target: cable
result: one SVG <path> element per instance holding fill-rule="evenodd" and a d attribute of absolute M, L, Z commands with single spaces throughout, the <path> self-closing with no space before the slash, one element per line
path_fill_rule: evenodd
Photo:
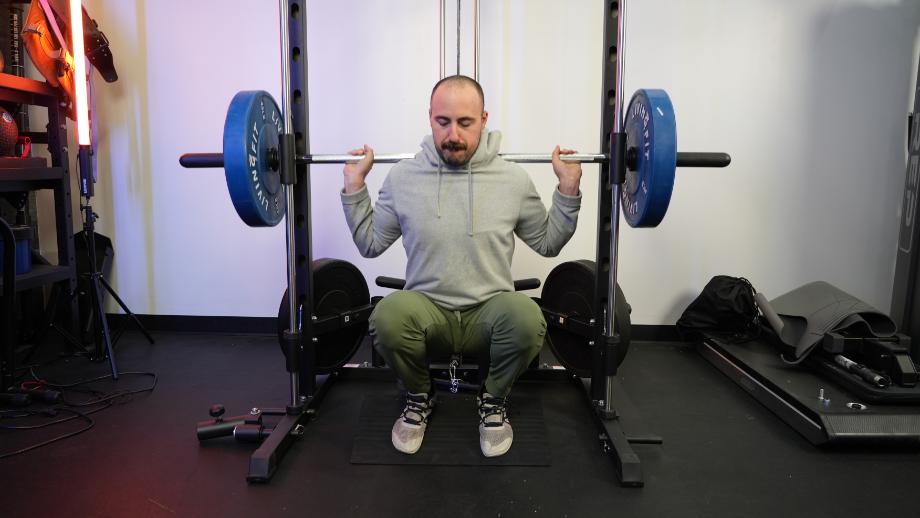
<path fill-rule="evenodd" d="M 93 406 L 102 403 L 109 402 L 116 399 L 128 396 L 151 391 L 156 387 L 157 381 L 157 376 L 153 374 L 154 380 L 150 387 L 134 390 L 117 392 L 101 397 L 97 399 L 80 403 L 76 403 L 65 400 L 66 404 L 75 407 L 82 407 Z"/>
<path fill-rule="evenodd" d="M 74 415 L 70 417 L 55 420 L 39 424 L 31 425 L 10 425 L 6 426 L 0 425 L 0 429 L 11 430 L 29 430 L 38 429 L 74 420 L 78 418 L 82 415 L 89 415 L 105 409 L 114 404 L 110 403 L 102 407 L 88 411 L 82 412 L 77 411 L 61 406 L 50 407 L 42 410 L 24 410 L 0 411 L 0 419 L 18 419 L 41 415 L 51 417 L 55 417 L 59 411 L 72 412 L 80 415 Z"/>
<path fill-rule="evenodd" d="M 26 380 L 20 383 L 20 390 L 36 390 L 41 388 L 45 385 L 43 382 L 35 380 Z"/>
<path fill-rule="evenodd" d="M 90 378 L 65 384 L 61 383 L 57 383 L 44 379 L 37 375 L 33 368 L 29 370 L 34 380 L 42 383 L 47 386 L 60 389 L 76 387 L 82 385 L 111 378 L 110 374 L 102 375 L 94 378 Z M 151 372 L 129 371 L 131 372 L 119 372 L 118 375 L 137 375 L 152 376 L 156 379 L 156 374 Z"/>
<path fill-rule="evenodd" d="M 80 434 L 94 427 L 95 421 L 85 413 L 70 409 L 64 408 L 59 408 L 58 411 L 73 412 L 75 416 L 66 420 L 71 420 L 78 417 L 84 419 L 88 424 L 83 428 L 79 430 L 65 434 L 59 436 L 33 445 L 22 449 L 0 454 L 0 459 L 4 459 L 25 453 L 39 448 Z M 65 422 L 65 420 L 61 420 L 60 422 Z"/>
<path fill-rule="evenodd" d="M 0 430 L 32 430 L 60 424 L 80 418 L 87 422 L 87 426 L 79 430 L 58 436 L 22 449 L 0 454 L 0 459 L 8 458 L 17 455 L 78 435 L 94 427 L 95 423 L 89 415 L 106 409 L 114 405 L 116 399 L 140 393 L 153 391 L 157 385 L 158 379 L 157 374 L 150 372 L 124 372 L 120 375 L 131 375 L 152 376 L 153 380 L 149 387 L 139 389 L 123 390 L 108 394 L 91 388 L 77 388 L 78 386 L 110 378 L 106 375 L 64 384 L 51 382 L 38 376 L 33 367 L 29 367 L 29 372 L 34 380 L 25 380 L 19 385 L 23 388 L 30 386 L 37 388 L 49 387 L 93 394 L 96 398 L 81 402 L 73 402 L 64 400 L 64 404 L 51 407 L 41 410 L 0 410 L 0 419 L 18 419 L 40 415 L 55 417 L 58 412 L 71 412 L 73 416 L 33 425 L 0 425 Z M 81 411 L 68 407 L 87 407 L 101 405 L 93 410 Z"/>
<path fill-rule="evenodd" d="M 14 371 L 14 378 L 18 378 L 35 368 L 39 368 L 48 366 L 60 361 L 75 358 L 88 358 L 90 353 L 82 352 L 71 352 L 71 353 L 57 357 L 47 361 L 17 366 Z"/>
<path fill-rule="evenodd" d="M 158 382 L 158 377 L 155 373 L 149 372 L 138 372 L 122 372 L 118 374 L 125 376 L 129 375 L 152 376 L 153 380 L 150 386 L 145 388 L 130 390 L 122 390 L 88 401 L 77 403 L 68 401 L 64 401 L 68 406 L 81 407 L 91 406 L 113 400 L 118 398 L 141 393 L 153 391 L 156 387 Z M 46 386 L 58 389 L 73 389 L 78 386 L 110 378 L 110 375 L 103 375 L 98 377 L 78 381 L 67 384 L 60 384 L 41 379 L 35 372 L 33 368 L 29 370 L 35 380 L 42 383 Z M 97 394 L 102 394 L 102 392 L 89 390 Z"/>

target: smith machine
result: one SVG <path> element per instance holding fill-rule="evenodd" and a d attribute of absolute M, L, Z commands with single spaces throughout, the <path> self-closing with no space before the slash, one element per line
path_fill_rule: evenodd
<path fill-rule="evenodd" d="M 229 435 L 261 444 L 251 457 L 247 481 L 268 482 L 285 453 L 314 414 L 332 383 L 347 372 L 379 370 L 379 366 L 345 368 L 365 336 L 373 305 L 365 279 L 355 266 L 336 259 L 313 259 L 310 205 L 310 164 L 346 163 L 354 156 L 311 154 L 309 143 L 306 16 L 302 0 L 279 0 L 282 65 L 282 92 L 281 107 L 264 91 L 240 91 L 230 103 L 224 126 L 223 153 L 190 153 L 180 157 L 181 166 L 193 168 L 223 167 L 232 202 L 243 221 L 251 226 L 273 226 L 286 220 L 288 289 L 279 314 L 284 330 L 280 335 L 290 381 L 290 403 L 285 409 L 255 409 L 248 415 L 227 418 L 219 404 L 211 408 L 212 419 L 198 424 L 199 440 Z M 628 438 L 621 429 L 614 405 L 614 377 L 628 350 L 630 331 L 629 307 L 617 284 L 617 247 L 621 211 L 630 227 L 653 227 L 659 224 L 668 208 L 676 167 L 726 167 L 731 161 L 726 153 L 677 153 L 674 109 L 666 92 L 652 89 L 638 90 L 623 110 L 624 31 L 626 26 L 626 0 L 611 1 L 604 25 L 600 153 L 564 156 L 565 160 L 599 164 L 596 259 L 559 264 L 547 277 L 540 300 L 548 325 L 547 344 L 566 370 L 536 368 L 524 375 L 557 379 L 563 376 L 583 387 L 604 451 L 613 461 L 622 486 L 642 487 L 641 463 L 630 442 L 661 442 L 656 438 Z M 550 163 L 549 154 L 503 154 L 505 160 L 526 163 Z M 392 163 L 413 155 L 375 155 L 375 162 Z M 377 279 L 384 286 L 399 287 L 399 281 Z M 263 417 L 274 416 L 278 422 L 269 427 Z M 538 280 L 519 287 L 536 288 Z"/>

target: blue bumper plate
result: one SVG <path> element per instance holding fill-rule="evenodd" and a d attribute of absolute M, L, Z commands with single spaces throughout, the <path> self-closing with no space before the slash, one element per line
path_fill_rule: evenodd
<path fill-rule="evenodd" d="M 625 115 L 624 130 L 627 135 L 627 153 L 634 160 L 628 160 L 631 164 L 626 173 L 626 181 L 621 191 L 624 217 L 631 227 L 653 227 L 659 224 L 667 211 L 673 188 L 677 158 L 676 123 L 672 104 L 666 92 L 658 89 L 641 89 L 633 95 Z"/>
<path fill-rule="evenodd" d="M 231 200 L 241 219 L 247 224 L 254 227 L 275 226 L 283 219 L 285 211 L 284 191 L 281 187 L 278 159 L 279 135 L 282 131 L 282 119 L 280 111 L 271 95 L 263 91 L 241 91 L 234 96 L 228 110 L 224 128 L 223 153 L 225 174 Z"/>

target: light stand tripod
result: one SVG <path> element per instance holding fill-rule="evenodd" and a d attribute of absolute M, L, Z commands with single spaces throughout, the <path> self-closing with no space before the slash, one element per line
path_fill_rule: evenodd
<path fill-rule="evenodd" d="M 91 200 L 94 193 L 95 177 L 93 167 L 88 100 L 88 90 L 91 91 L 84 50 L 82 18 L 82 8 L 79 0 L 71 0 L 71 21 L 75 91 L 75 106 L 77 118 L 78 160 L 80 174 L 81 212 L 83 216 L 83 227 L 89 261 L 88 279 L 90 296 L 92 302 L 94 337 L 96 345 L 96 358 L 102 358 L 104 353 L 108 355 L 113 379 L 118 379 L 118 372 L 115 360 L 111 335 L 106 314 L 104 310 L 101 286 L 116 300 L 124 312 L 129 315 L 151 344 L 154 340 L 131 311 L 102 276 L 98 268 L 95 233 L 95 221 L 98 215 L 93 211 Z"/>
<path fill-rule="evenodd" d="M 95 233 L 95 222 L 98 216 L 93 210 L 91 200 L 94 194 L 94 179 L 92 164 L 92 151 L 90 145 L 79 145 L 78 160 L 80 173 L 81 209 L 83 216 L 83 228 L 89 262 L 89 270 L 86 274 L 92 306 L 94 337 L 96 347 L 95 354 L 98 359 L 108 355 L 113 379 L 118 379 L 118 373 L 113 350 L 113 343 L 107 317 L 104 309 L 102 287 L 106 290 L 133 321 L 151 344 L 155 341 L 135 315 L 127 306 L 103 276 L 98 267 Z"/>

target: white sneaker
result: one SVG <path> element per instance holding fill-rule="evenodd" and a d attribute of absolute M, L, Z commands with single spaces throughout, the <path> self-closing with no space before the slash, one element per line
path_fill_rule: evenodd
<path fill-rule="evenodd" d="M 421 446 L 429 418 L 435 403 L 434 395 L 407 393 L 407 399 L 406 406 L 392 428 L 391 437 L 394 447 L 399 451 L 409 454 L 415 454 Z"/>
<path fill-rule="evenodd" d="M 507 398 L 497 398 L 485 392 L 477 398 L 480 419 L 479 423 L 480 445 L 484 457 L 495 457 L 505 454 L 511 447 L 513 440 L 513 432 L 507 414 Z"/>

